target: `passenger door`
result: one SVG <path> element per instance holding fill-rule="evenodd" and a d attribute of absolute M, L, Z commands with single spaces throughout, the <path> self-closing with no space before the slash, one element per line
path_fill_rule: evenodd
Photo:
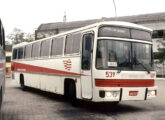
<path fill-rule="evenodd" d="M 91 99 L 92 97 L 92 80 L 91 73 L 92 67 L 91 69 L 92 63 L 92 53 L 93 41 L 94 37 L 93 33 L 88 33 L 83 35 L 82 46 L 82 53 L 81 68 L 81 83 L 82 93 L 82 97 L 86 99 Z"/>

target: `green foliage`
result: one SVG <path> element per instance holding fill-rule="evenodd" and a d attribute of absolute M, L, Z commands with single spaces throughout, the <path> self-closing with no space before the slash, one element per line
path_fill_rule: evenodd
<path fill-rule="evenodd" d="M 30 42 L 35 40 L 34 37 L 35 39 L 34 33 L 32 34 L 23 32 L 22 30 L 18 28 L 14 28 L 12 32 L 12 34 L 11 32 L 8 36 L 7 34 L 7 38 L 11 40 L 12 42 L 12 44 L 17 44 L 23 42 Z"/>
<path fill-rule="evenodd" d="M 165 48 L 158 48 L 158 54 L 157 52 L 158 58 L 160 63 L 163 63 L 165 59 Z M 163 46 L 165 46 L 164 44 Z"/>

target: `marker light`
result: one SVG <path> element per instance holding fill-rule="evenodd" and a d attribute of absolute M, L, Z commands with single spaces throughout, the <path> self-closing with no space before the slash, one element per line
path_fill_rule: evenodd
<path fill-rule="evenodd" d="M 156 96 L 156 90 L 149 90 L 147 94 L 147 96 Z"/>

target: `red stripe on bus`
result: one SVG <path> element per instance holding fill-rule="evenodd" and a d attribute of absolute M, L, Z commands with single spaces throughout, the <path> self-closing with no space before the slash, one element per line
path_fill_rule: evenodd
<path fill-rule="evenodd" d="M 139 79 L 141 80 L 134 79 L 115 79 L 111 80 L 107 79 L 95 79 L 95 85 L 98 87 L 150 87 L 154 86 L 154 80 L 152 79 Z"/>
<path fill-rule="evenodd" d="M 82 76 L 88 76 L 86 75 L 77 73 L 64 71 L 53 69 L 42 67 L 32 65 L 20 63 L 14 62 L 12 63 L 13 71 L 24 72 L 40 73 L 51 74 L 67 75 Z"/>

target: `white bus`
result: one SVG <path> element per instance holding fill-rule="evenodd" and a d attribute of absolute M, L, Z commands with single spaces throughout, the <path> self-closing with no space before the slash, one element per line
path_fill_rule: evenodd
<path fill-rule="evenodd" d="M 1 21 L 1 18 L 0 20 L 0 108 L 1 110 L 2 100 L 3 102 L 3 97 L 5 90 L 5 74 L 6 70 L 5 63 L 5 33 L 3 25 Z"/>
<path fill-rule="evenodd" d="M 148 28 L 131 23 L 121 22 L 101 22 L 81 28 L 39 40 L 29 43 L 23 43 L 13 46 L 12 61 L 13 78 L 17 80 L 23 90 L 27 86 L 63 95 L 67 98 L 75 105 L 77 99 L 81 99 L 96 102 L 117 102 L 128 100 L 147 100 L 156 97 L 157 91 L 157 86 L 155 86 L 154 80 L 156 76 L 156 73 L 153 68 L 153 63 L 152 42 L 151 38 L 152 30 Z"/>

